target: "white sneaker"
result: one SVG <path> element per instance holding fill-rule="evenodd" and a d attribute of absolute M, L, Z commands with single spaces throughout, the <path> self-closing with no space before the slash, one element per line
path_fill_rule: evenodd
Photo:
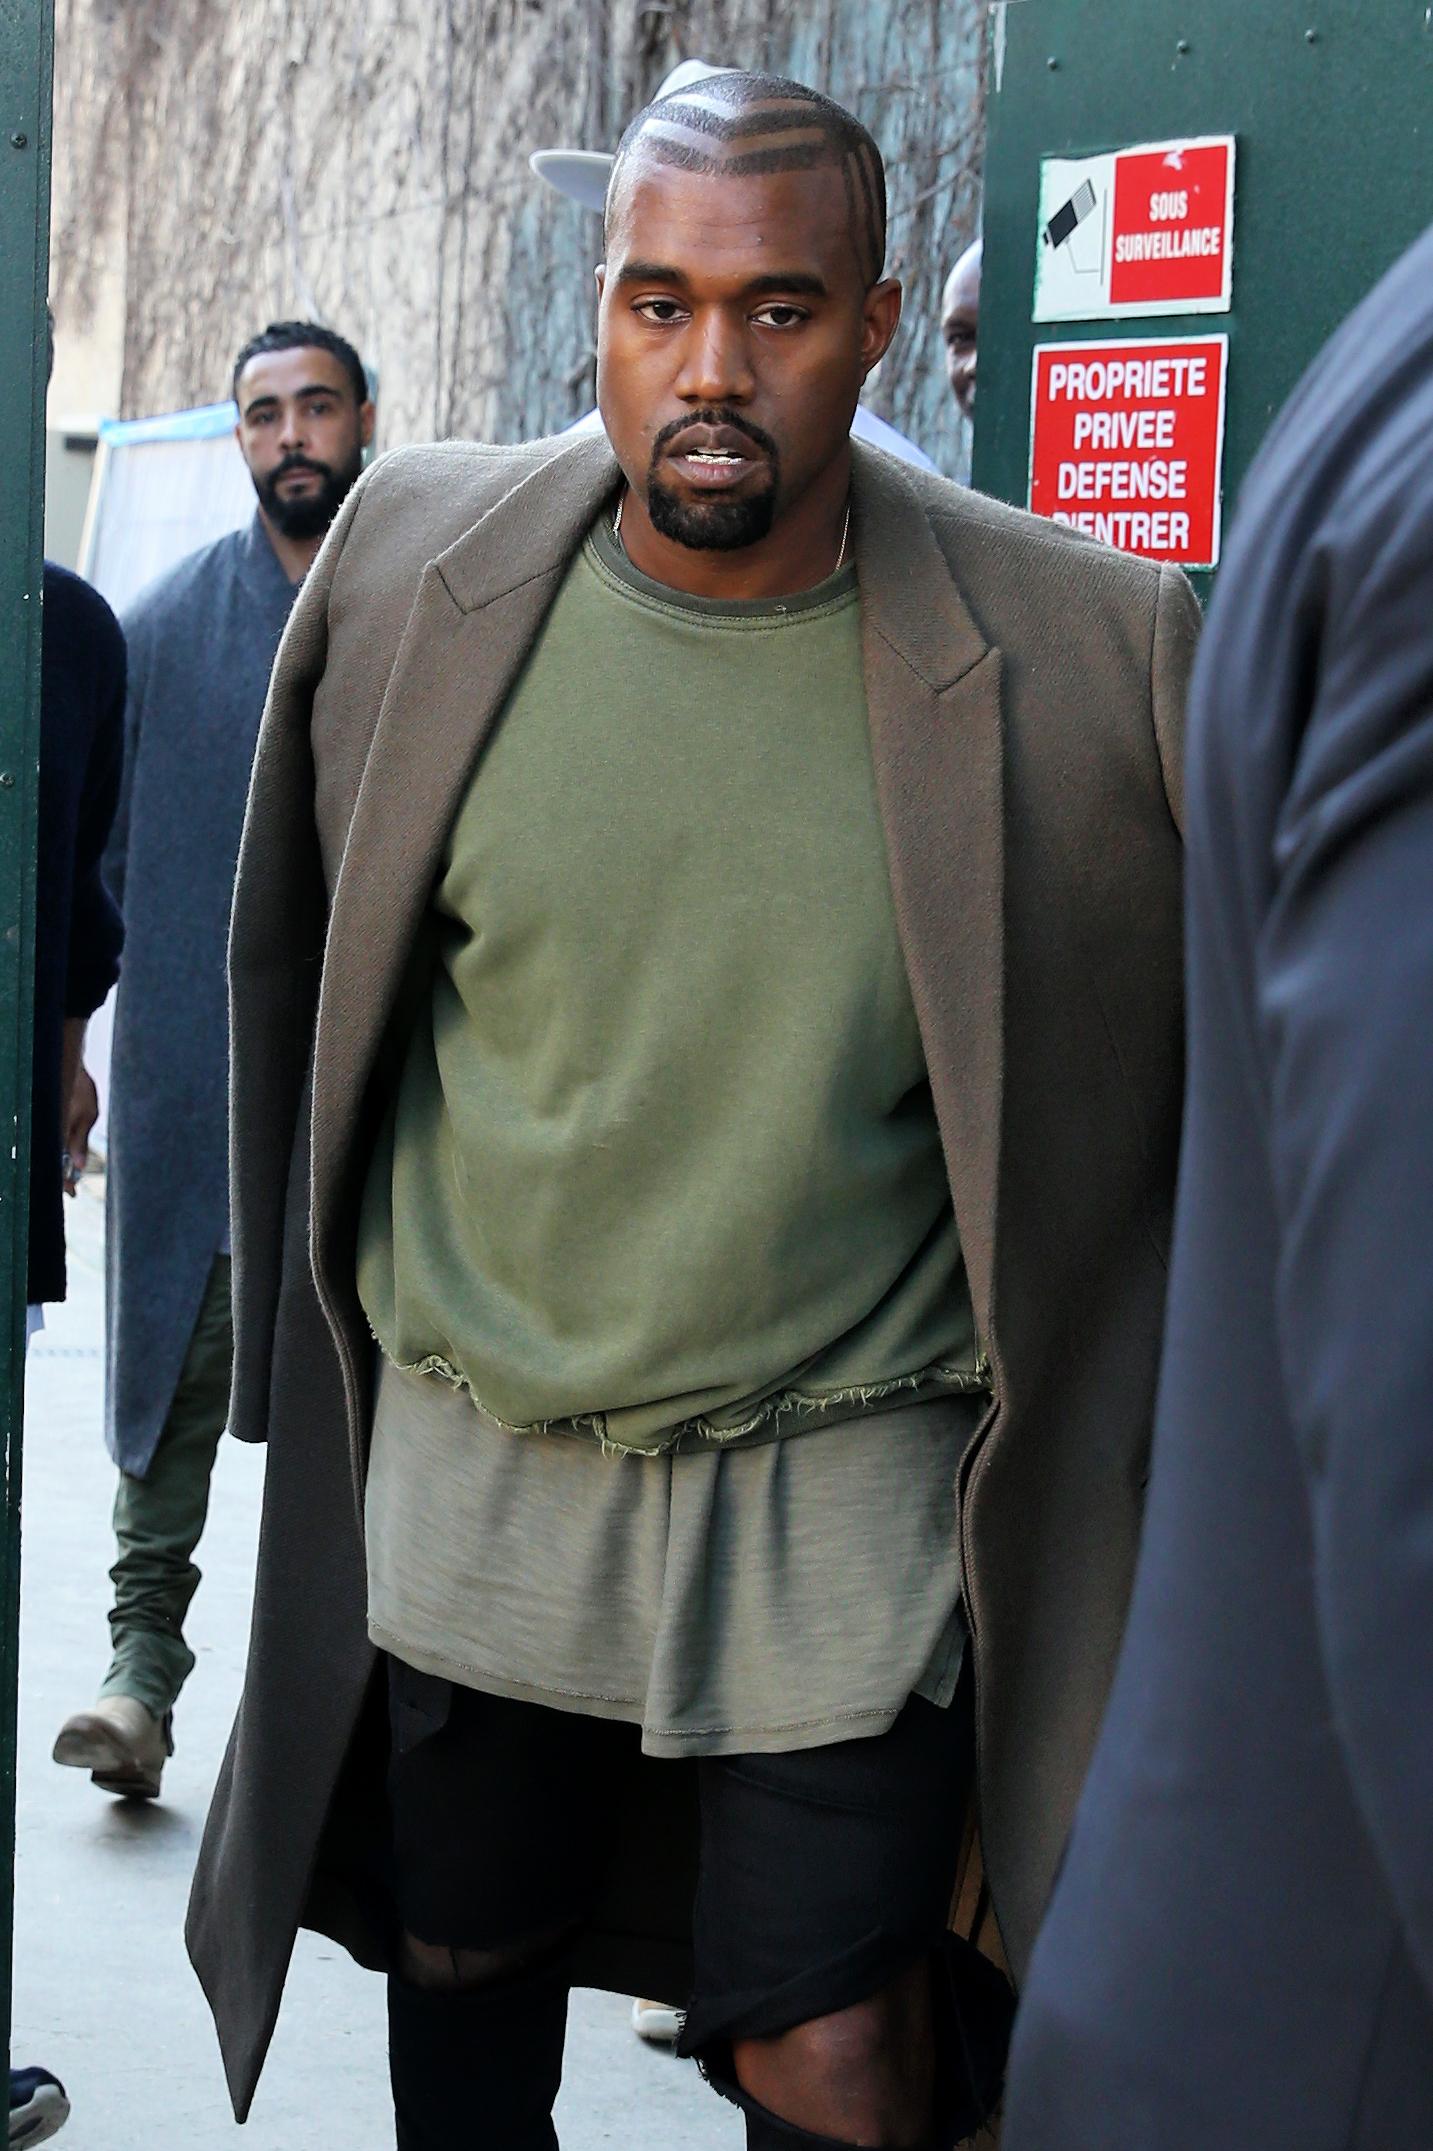
<path fill-rule="evenodd" d="M 650 2044 L 673 2047 L 680 2038 L 685 2019 L 685 2012 L 674 2005 L 654 2000 L 638 1998 L 634 1999 L 631 2016 L 632 2029 L 639 2038 Z"/>
<path fill-rule="evenodd" d="M 173 1750 L 169 1716 L 161 1722 L 135 1697 L 116 1695 L 103 1698 L 89 1710 L 74 1714 L 62 1727 L 53 1748 L 53 1760 L 60 1765 L 88 1769 L 96 1786 L 122 1797 L 153 1799 L 159 1795 L 164 1763 Z"/>

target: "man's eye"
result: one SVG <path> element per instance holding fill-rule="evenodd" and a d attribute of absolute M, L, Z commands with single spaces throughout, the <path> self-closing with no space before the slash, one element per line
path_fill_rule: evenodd
<path fill-rule="evenodd" d="M 797 326 L 809 318 L 804 309 L 788 304 L 774 304 L 761 309 L 753 318 L 759 323 L 779 329 L 784 329 Z"/>
<path fill-rule="evenodd" d="M 668 324 L 681 319 L 683 311 L 678 302 L 665 298 L 654 298 L 638 302 L 634 310 L 642 317 L 661 324 Z"/>

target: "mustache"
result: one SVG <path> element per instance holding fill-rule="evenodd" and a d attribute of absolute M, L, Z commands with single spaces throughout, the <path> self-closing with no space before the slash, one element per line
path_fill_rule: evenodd
<path fill-rule="evenodd" d="M 773 460 L 779 457 L 777 442 L 761 428 L 734 411 L 727 409 L 712 407 L 692 411 L 664 426 L 653 441 L 652 460 L 656 461 L 671 442 L 696 425 L 727 428 L 744 435 Z"/>
<path fill-rule="evenodd" d="M 301 471 L 312 473 L 328 480 L 333 475 L 330 467 L 309 458 L 294 454 L 284 457 L 269 475 L 269 483 L 275 483 L 285 475 Z"/>

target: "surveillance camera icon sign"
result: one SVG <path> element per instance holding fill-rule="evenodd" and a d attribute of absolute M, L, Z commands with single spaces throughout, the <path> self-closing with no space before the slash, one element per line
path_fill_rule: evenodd
<path fill-rule="evenodd" d="M 1103 218 L 1095 221 L 1101 200 L 1092 182 L 1087 178 L 1049 219 L 1043 231 L 1043 244 L 1054 252 L 1064 249 L 1069 269 L 1081 276 L 1100 276 L 1103 265 Z"/>
<path fill-rule="evenodd" d="M 1231 305 L 1236 137 L 1226 135 L 1175 139 L 1074 156 L 1052 155 L 1041 158 L 1038 208 L 1034 222 L 1034 322 L 1093 320 L 1229 311 Z"/>

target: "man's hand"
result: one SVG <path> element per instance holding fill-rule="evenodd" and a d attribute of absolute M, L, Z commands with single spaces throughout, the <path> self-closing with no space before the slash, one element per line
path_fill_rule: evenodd
<path fill-rule="evenodd" d="M 67 1195 L 74 1196 L 80 1178 L 88 1164 L 90 1137 L 99 1115 L 99 1105 L 96 1084 L 82 1062 L 77 1069 L 71 1089 L 66 1117 L 63 1168 L 64 1191 Z"/>

